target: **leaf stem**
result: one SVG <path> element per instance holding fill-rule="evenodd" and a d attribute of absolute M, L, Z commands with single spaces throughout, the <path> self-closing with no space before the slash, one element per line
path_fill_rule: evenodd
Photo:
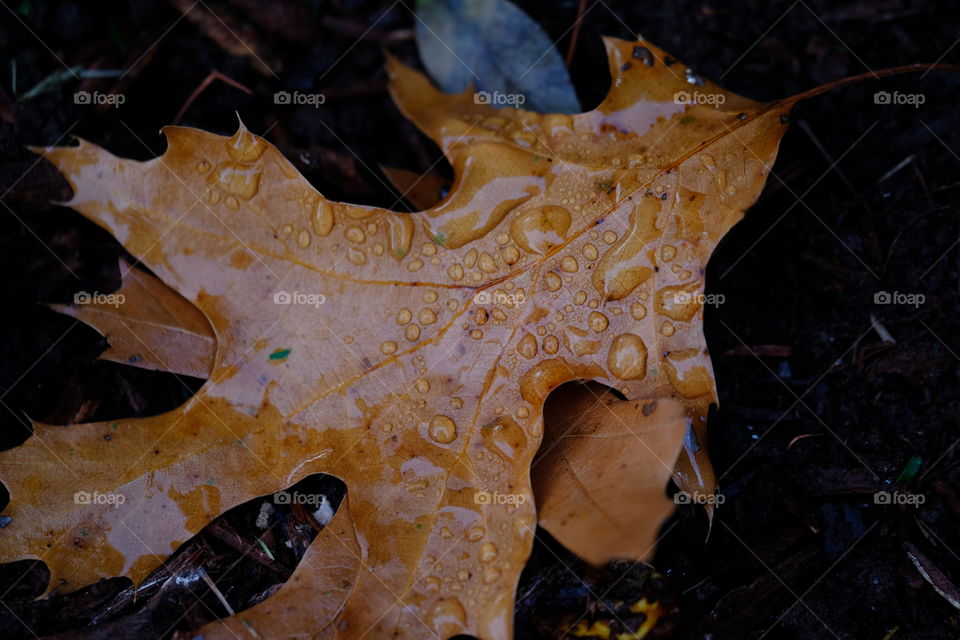
<path fill-rule="evenodd" d="M 960 72 L 960 65 L 932 63 L 916 63 L 914 64 L 902 65 L 868 72 L 835 80 L 807 90 L 789 97 L 774 101 L 774 105 L 792 105 L 802 100 L 820 95 L 836 88 L 858 83 L 867 80 L 875 80 L 885 77 L 923 71 L 947 71 Z"/>

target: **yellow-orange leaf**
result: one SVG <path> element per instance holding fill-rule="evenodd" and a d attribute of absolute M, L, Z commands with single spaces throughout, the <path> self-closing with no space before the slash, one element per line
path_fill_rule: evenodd
<path fill-rule="evenodd" d="M 92 299 L 88 304 L 66 305 L 51 305 L 55 310 L 74 317 L 91 326 L 107 339 L 110 347 L 100 355 L 103 359 L 148 369 L 166 371 L 204 378 L 209 375 L 215 356 L 216 343 L 210 324 L 199 310 L 157 278 L 133 266 L 121 259 L 119 263 L 123 283 L 119 290 L 103 299 Z"/>
<path fill-rule="evenodd" d="M 671 398 L 620 400 L 609 389 L 594 383 L 567 386 L 548 400 L 544 410 L 545 431 L 541 448 L 530 469 L 536 499 L 539 524 L 570 550 L 597 566 L 619 558 L 648 559 L 652 554 L 660 525 L 673 511 L 674 505 L 664 491 L 682 446 L 688 420 L 683 404 Z"/>
<path fill-rule="evenodd" d="M 203 632 L 208 637 L 233 637 L 226 627 L 252 629 L 261 637 L 420 638 L 468 633 L 482 639 L 509 639 L 517 578 L 530 551 L 536 520 L 529 468 L 543 435 L 543 403 L 551 391 L 568 380 L 594 380 L 633 400 L 654 400 L 667 418 L 661 453 L 681 451 L 675 478 L 689 492 L 713 492 L 714 479 L 705 456 L 705 418 L 716 393 L 702 328 L 703 268 L 720 239 L 757 197 L 776 154 L 788 106 L 755 103 L 702 80 L 650 43 L 606 40 L 613 88 L 598 109 L 578 115 L 545 114 L 475 103 L 472 94 L 442 95 L 422 75 L 390 60 L 391 91 L 402 112 L 440 145 L 456 172 L 449 197 L 413 215 L 329 201 L 316 191 L 273 146 L 243 128 L 229 138 L 183 127 L 166 127 L 168 150 L 148 163 L 121 159 L 90 143 L 45 150 L 75 188 L 70 206 L 110 231 L 126 249 L 202 312 L 213 328 L 217 348 L 206 385 L 182 407 L 155 417 L 125 421 L 105 440 L 103 423 L 61 427 L 41 425 L 21 447 L 0 453 L 0 478 L 10 490 L 9 525 L 0 531 L 0 560 L 41 557 L 65 591 L 113 574 L 140 579 L 210 520 L 239 503 L 289 486 L 313 472 L 326 472 L 344 479 L 348 497 L 329 527 L 340 534 L 320 536 L 292 580 L 265 602 Z M 612 480 L 592 472 L 589 446 L 561 449 L 590 495 Z M 77 490 L 124 495 L 125 503 L 77 504 Z M 662 498 L 638 503 L 629 521 L 663 517 Z M 321 564 L 350 577 L 333 588 Z M 348 555 L 314 552 L 342 541 Z M 577 517 L 596 520 L 587 503 Z"/>
<path fill-rule="evenodd" d="M 381 166 L 382 171 L 391 183 L 412 205 L 421 209 L 427 209 L 435 205 L 442 199 L 444 194 L 449 190 L 450 184 L 449 180 L 433 173 L 420 174 L 415 172 L 403 169 Z"/>

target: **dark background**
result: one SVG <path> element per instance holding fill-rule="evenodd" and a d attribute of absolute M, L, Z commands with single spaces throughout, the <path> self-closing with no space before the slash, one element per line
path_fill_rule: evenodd
<path fill-rule="evenodd" d="M 706 312 L 706 329 L 722 404 L 710 421 L 710 449 L 725 498 L 710 529 L 702 510 L 684 506 L 666 526 L 654 564 L 664 577 L 648 583 L 679 611 L 660 630 L 677 638 L 960 638 L 959 613 L 922 578 L 907 555 L 960 581 L 958 428 L 958 336 L 960 157 L 959 75 L 936 72 L 903 76 L 836 90 L 798 105 L 765 192 L 715 253 L 709 265 L 706 291 L 725 295 L 725 303 Z M 190 104 L 180 122 L 227 135 L 236 130 L 236 111 L 248 127 L 279 146 L 327 197 L 391 207 L 397 196 L 381 182 L 379 163 L 424 171 L 440 156 L 436 148 L 404 121 L 385 93 L 384 48 L 418 65 L 411 33 L 415 19 L 403 2 L 348 0 L 267 3 L 238 0 L 194 4 L 175 0 L 78 2 L 25 0 L 0 7 L 0 275 L 5 303 L 0 319 L 0 442 L 12 447 L 29 434 L 26 417 L 59 424 L 157 413 L 182 403 L 200 383 L 94 360 L 106 344 L 94 331 L 46 308 L 44 304 L 71 301 L 74 292 L 117 288 L 119 244 L 75 212 L 48 203 L 69 197 L 69 188 L 24 146 L 63 143 L 82 136 L 120 155 L 146 159 L 164 151 L 160 127 L 173 122 L 193 91 L 214 69 L 250 89 L 250 94 L 216 80 Z M 780 98 L 847 75 L 913 62 L 960 62 L 956 6 L 949 2 L 608 2 L 588 0 L 570 70 L 585 110 L 601 101 L 609 81 L 600 36 L 645 36 L 706 76 L 755 100 Z M 588 605 L 624 572 L 590 573 L 547 540 L 539 542 L 521 586 L 517 637 L 560 637 L 550 604 Z M 579 1 L 517 1 L 543 27 L 566 55 Z M 23 94 L 66 66 L 133 70 L 122 78 L 76 81 L 71 75 L 28 100 Z M 328 102 L 319 108 L 275 106 L 272 93 L 281 89 L 324 92 Z M 74 104 L 73 93 L 81 89 L 123 92 L 127 101 L 118 109 Z M 924 495 L 921 507 L 874 504 L 878 489 Z M 874 91 L 924 94 L 923 106 L 874 104 Z M 924 294 L 921 306 L 874 304 L 877 291 Z M 60 610 L 43 632 L 65 631 L 90 619 Z M 10 611 L 29 617 L 30 592 L 17 588 L 4 597 Z M 221 24 L 241 36 L 251 49 L 232 51 Z M 913 477 L 900 477 L 912 457 L 921 461 Z M 897 342 L 885 343 L 872 325 L 876 320 Z"/>

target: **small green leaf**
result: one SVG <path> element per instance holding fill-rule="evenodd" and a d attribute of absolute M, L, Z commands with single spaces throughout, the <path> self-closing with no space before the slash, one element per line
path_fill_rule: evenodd
<path fill-rule="evenodd" d="M 288 348 L 286 349 L 277 349 L 269 355 L 269 359 L 273 361 L 284 360 L 288 357 L 292 350 Z"/>
<path fill-rule="evenodd" d="M 922 458 L 919 456 L 912 456 L 909 460 L 897 478 L 895 483 L 900 484 L 912 480 L 916 475 L 922 464 Z"/>
<path fill-rule="evenodd" d="M 271 551 L 262 538 L 257 540 L 264 552 L 270 559 L 276 561 Z"/>

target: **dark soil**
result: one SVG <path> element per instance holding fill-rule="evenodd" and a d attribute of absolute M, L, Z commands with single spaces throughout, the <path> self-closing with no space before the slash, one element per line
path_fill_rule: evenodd
<path fill-rule="evenodd" d="M 912 557 L 955 599 L 960 572 L 960 457 L 957 453 L 960 369 L 960 219 L 960 110 L 956 107 L 960 76 L 936 71 L 847 87 L 798 105 L 764 194 L 714 255 L 708 268 L 707 292 L 724 295 L 724 303 L 708 310 L 705 324 L 722 404 L 710 421 L 710 449 L 724 497 L 710 528 L 702 509 L 684 506 L 665 527 L 654 564 L 661 575 L 627 565 L 591 572 L 543 535 L 521 583 L 517 638 L 562 637 L 562 613 L 649 594 L 677 611 L 658 631 L 673 638 L 847 638 L 943 639 L 960 637 L 960 613 L 916 570 Z M 221 133 L 234 132 L 237 112 L 249 128 L 280 146 L 326 196 L 393 207 L 397 198 L 376 175 L 379 164 L 426 170 L 440 155 L 393 107 L 385 91 L 383 47 L 416 64 L 410 9 L 384 0 L 283 1 L 225 0 L 208 5 L 247 40 L 271 73 L 251 56 L 231 55 L 169 1 L 92 2 L 5 1 L 0 17 L 0 276 L 7 301 L 0 319 L 0 446 L 14 446 L 30 435 L 27 417 L 56 425 L 155 414 L 183 403 L 201 382 L 95 360 L 106 344 L 94 331 L 44 306 L 71 301 L 75 291 L 110 291 L 118 286 L 117 241 L 73 211 L 48 203 L 69 198 L 69 187 L 25 146 L 64 143 L 69 135 L 84 137 L 124 156 L 146 159 L 163 151 L 159 127 L 171 123 L 196 87 L 215 69 L 252 90 L 252 94 L 216 81 L 187 108 L 181 123 Z M 913 62 L 960 62 L 956 8 L 951 2 L 696 2 L 644 3 L 589 0 L 570 72 L 585 109 L 597 105 L 608 84 L 600 35 L 630 37 L 634 28 L 705 75 L 752 99 L 777 99 L 846 75 Z M 186 593 L 134 588 L 119 578 L 70 595 L 32 603 L 46 581 L 41 567 L 23 577 L 24 564 L 0 566 L 0 637 L 26 638 L 80 629 L 64 637 L 150 637 L 191 629 L 225 610 L 196 577 L 202 565 L 238 609 L 266 596 L 298 558 L 279 556 L 280 570 L 230 546 L 231 535 L 254 540 L 259 501 L 239 507 L 189 543 L 157 575 L 159 585 L 194 584 Z M 578 0 L 517 2 L 567 51 Z M 25 93 L 66 66 L 133 70 L 122 78 L 65 80 L 26 100 Z M 272 548 L 304 548 L 312 537 L 305 514 L 288 508 Z M 320 108 L 275 106 L 272 93 L 281 89 L 323 91 L 329 98 Z M 127 102 L 118 108 L 74 104 L 78 89 L 123 92 Z M 876 91 L 924 95 L 922 106 L 874 104 Z M 921 506 L 876 503 L 876 491 L 923 497 Z M 877 304 L 877 293 L 923 294 L 923 304 Z M 312 478 L 329 495 L 343 495 L 333 478 Z M 883 342 L 880 326 L 897 342 Z"/>

